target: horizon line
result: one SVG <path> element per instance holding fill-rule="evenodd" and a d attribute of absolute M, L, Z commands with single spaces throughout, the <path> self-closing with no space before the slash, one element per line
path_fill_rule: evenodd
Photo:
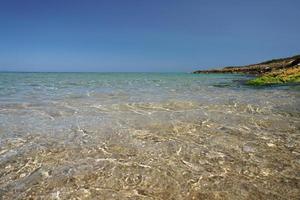
<path fill-rule="evenodd" d="M 3 71 L 0 70 L 0 73 L 192 73 L 192 70 L 191 72 L 177 71 L 165 71 L 159 72 L 161 71 L 5 71 L 7 70 Z"/>

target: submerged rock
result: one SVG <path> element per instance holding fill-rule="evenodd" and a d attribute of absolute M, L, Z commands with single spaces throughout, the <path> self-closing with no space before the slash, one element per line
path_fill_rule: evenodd
<path fill-rule="evenodd" d="M 255 152 L 255 148 L 252 147 L 248 145 L 244 145 L 242 149 L 243 149 L 244 152 L 249 153 L 254 153 Z"/>

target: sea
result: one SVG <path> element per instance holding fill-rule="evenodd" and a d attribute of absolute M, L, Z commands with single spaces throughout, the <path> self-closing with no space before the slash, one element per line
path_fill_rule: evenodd
<path fill-rule="evenodd" d="M 0 199 L 139 199 L 148 200 L 165 199 L 296 199 L 300 198 L 300 85 L 290 85 L 255 87 L 245 84 L 252 77 L 235 74 L 150 73 L 0 73 Z"/>

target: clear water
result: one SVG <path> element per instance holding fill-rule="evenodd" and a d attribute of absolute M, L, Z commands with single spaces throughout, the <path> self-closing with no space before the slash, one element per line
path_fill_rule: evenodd
<path fill-rule="evenodd" d="M 26 199 L 30 198 L 47 199 L 273 199 L 298 199 L 300 194 L 300 85 L 274 87 L 253 88 L 242 84 L 249 77 L 238 75 L 216 75 L 130 73 L 0 73 L 0 199 Z"/>

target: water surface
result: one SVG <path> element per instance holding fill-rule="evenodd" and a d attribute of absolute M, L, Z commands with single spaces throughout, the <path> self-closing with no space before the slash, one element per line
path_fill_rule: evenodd
<path fill-rule="evenodd" d="M 176 73 L 165 74 L 151 73 L 0 73 L 0 199 L 24 199 L 31 198 L 54 199 L 240 199 L 297 199 L 300 195 L 300 99 L 300 85 L 254 88 L 241 84 L 249 77 L 238 75 L 213 74 L 209 75 Z"/>

